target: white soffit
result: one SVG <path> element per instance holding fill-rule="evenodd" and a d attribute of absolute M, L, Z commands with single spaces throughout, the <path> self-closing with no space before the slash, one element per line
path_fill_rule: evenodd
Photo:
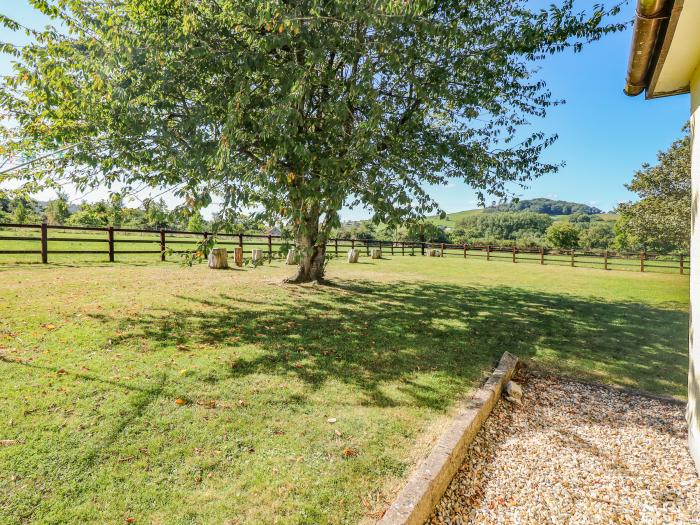
<path fill-rule="evenodd" d="M 682 0 L 682 8 L 676 26 L 669 28 L 666 38 L 673 37 L 665 57 L 661 56 L 657 65 L 661 69 L 655 72 L 649 95 L 652 97 L 688 91 L 689 84 L 695 70 L 700 64 L 700 0 Z"/>

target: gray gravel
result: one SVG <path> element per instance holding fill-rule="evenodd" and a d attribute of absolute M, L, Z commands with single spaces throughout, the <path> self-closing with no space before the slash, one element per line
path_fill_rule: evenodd
<path fill-rule="evenodd" d="M 683 406 L 562 379 L 530 374 L 520 376 L 524 392 L 523 407 L 504 401 L 499 402 L 472 445 L 468 457 L 446 492 L 428 524 L 700 524 L 700 482 L 686 448 L 687 433 Z"/>

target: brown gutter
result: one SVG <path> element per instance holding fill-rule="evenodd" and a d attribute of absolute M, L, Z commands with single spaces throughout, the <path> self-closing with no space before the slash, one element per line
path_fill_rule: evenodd
<path fill-rule="evenodd" d="M 668 22 L 670 10 L 673 4 L 673 0 L 638 0 L 633 32 L 633 36 L 624 91 L 629 96 L 640 95 L 649 84 L 650 67 L 657 53 L 657 43 L 662 42 Z"/>

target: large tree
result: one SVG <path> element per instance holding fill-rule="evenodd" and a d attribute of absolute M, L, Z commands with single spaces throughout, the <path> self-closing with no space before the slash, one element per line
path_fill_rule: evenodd
<path fill-rule="evenodd" d="M 48 224 L 55 225 L 63 225 L 69 217 L 71 213 L 69 200 L 67 194 L 61 191 L 59 191 L 56 199 L 50 200 L 46 205 L 44 212 Z"/>
<path fill-rule="evenodd" d="M 620 215 L 617 227 L 628 241 L 640 245 L 644 248 L 663 252 L 688 249 L 690 238 L 691 204 L 691 144 L 688 126 L 683 137 L 676 141 L 665 151 L 659 152 L 657 156 L 658 163 L 654 165 L 643 164 L 642 169 L 636 172 L 631 183 L 625 186 L 639 195 L 640 201 L 619 204 L 617 211 Z"/>
<path fill-rule="evenodd" d="M 285 223 L 302 256 L 295 282 L 323 278 L 326 241 L 331 229 L 339 226 L 340 207 L 363 205 L 373 209 L 375 220 L 390 223 L 416 219 L 438 209 L 425 188 L 459 177 L 480 192 L 504 196 L 507 183 L 522 184 L 536 176 L 556 171 L 559 166 L 541 161 L 541 153 L 556 137 L 524 128 L 530 118 L 544 118 L 546 110 L 556 102 L 535 70 L 546 55 L 584 44 L 620 27 L 604 23 L 606 12 L 596 4 L 589 13 L 576 13 L 572 0 L 542 10 L 533 10 L 527 0 L 212 0 L 29 0 L 61 25 L 38 33 L 8 18 L 0 19 L 9 28 L 28 31 L 37 41 L 20 49 L 4 44 L 4 50 L 16 55 L 15 73 L 0 89 L 0 104 L 6 111 L 4 153 L 37 156 L 68 146 L 73 147 L 16 172 L 34 189 L 63 177 L 84 188 L 102 185 L 173 187 L 194 210 L 220 198 L 224 212 L 257 211 L 269 220 Z"/>

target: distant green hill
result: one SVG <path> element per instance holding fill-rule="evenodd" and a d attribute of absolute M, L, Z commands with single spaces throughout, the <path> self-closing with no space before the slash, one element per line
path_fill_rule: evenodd
<path fill-rule="evenodd" d="M 554 216 L 559 215 L 570 215 L 576 213 L 581 213 L 589 215 L 601 214 L 603 211 L 596 207 L 580 203 L 544 198 L 536 198 L 533 199 L 513 201 L 486 208 L 486 211 L 491 212 L 505 211 L 512 212 L 522 212 L 526 211 L 545 214 Z"/>
<path fill-rule="evenodd" d="M 455 227 L 462 219 L 468 216 L 481 214 L 485 213 L 485 209 L 481 208 L 475 209 L 462 211 L 448 214 L 444 220 L 436 216 L 428 217 L 427 221 L 432 223 L 438 226 Z"/>
<path fill-rule="evenodd" d="M 567 221 L 570 216 L 575 213 L 583 213 L 596 216 L 604 221 L 617 221 L 617 215 L 612 213 L 603 213 L 600 209 L 584 204 L 566 201 L 559 201 L 543 198 L 538 198 L 527 200 L 522 200 L 516 203 L 508 203 L 490 207 L 462 211 L 448 214 L 445 219 L 434 216 L 427 218 L 429 222 L 439 226 L 455 227 L 464 217 L 486 213 L 507 212 L 528 212 L 544 213 L 552 216 L 555 221 Z"/>

